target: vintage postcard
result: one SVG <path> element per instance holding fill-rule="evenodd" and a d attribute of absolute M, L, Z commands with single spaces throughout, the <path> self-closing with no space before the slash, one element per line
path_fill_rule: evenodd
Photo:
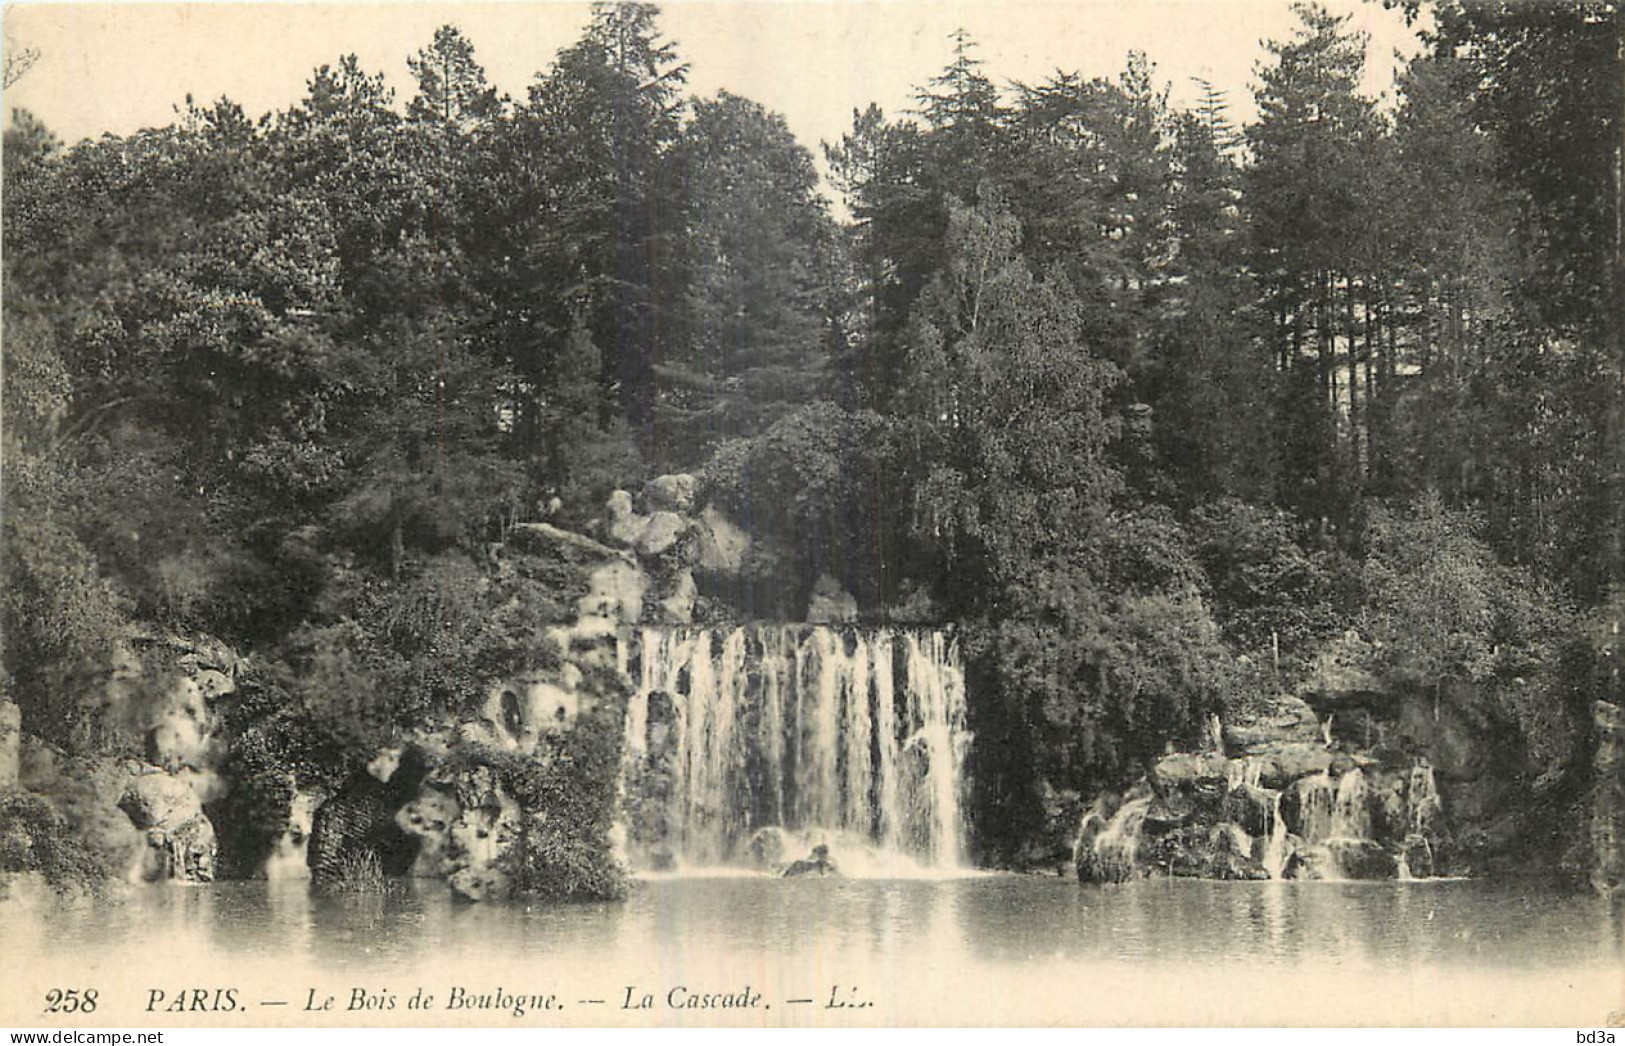
<path fill-rule="evenodd" d="M 1561 1026 L 1609 1043 L 1625 1021 L 1625 648 L 1625 8 L 1617 1 L 736 2 L 11 4 L 5 10 L 0 736 L 0 1024 L 33 1028 L 1188 1026 Z"/>

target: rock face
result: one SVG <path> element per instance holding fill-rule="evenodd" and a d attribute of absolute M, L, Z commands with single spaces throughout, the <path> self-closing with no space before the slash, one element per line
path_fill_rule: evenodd
<path fill-rule="evenodd" d="M 1307 702 L 1295 697 L 1282 697 L 1223 724 L 1222 735 L 1226 750 L 1238 754 L 1252 754 L 1273 750 L 1279 745 L 1286 743 L 1317 745 L 1323 741 L 1320 723 L 1314 711 Z"/>
<path fill-rule="evenodd" d="M 127 636 L 114 652 L 104 687 L 84 698 L 85 712 L 104 730 L 145 751 L 143 760 L 114 757 L 65 757 L 32 738 L 23 746 L 17 706 L 0 700 L 0 788 L 19 788 L 33 793 L 62 818 L 81 841 L 131 881 L 206 881 L 216 877 L 219 852 L 215 829 L 204 808 L 225 794 L 230 786 L 218 771 L 226 750 L 220 735 L 220 705 L 235 695 L 241 661 L 225 644 L 204 635 L 139 634 Z"/>
<path fill-rule="evenodd" d="M 309 848 L 315 813 L 326 797 L 320 791 L 291 789 L 292 794 L 287 813 L 286 827 L 273 839 L 271 850 L 255 877 L 272 881 L 304 880 L 310 878 Z"/>
<path fill-rule="evenodd" d="M 1328 742 L 1324 726 L 1305 701 L 1287 697 L 1264 704 L 1221 729 L 1225 752 L 1169 754 L 1156 763 L 1142 786 L 1123 797 L 1104 796 L 1083 816 L 1072 858 L 1077 876 L 1084 881 L 1113 882 L 1154 875 L 1224 879 L 1393 879 L 1435 874 L 1449 855 L 1451 843 L 1432 766 L 1415 755 L 1402 765 L 1384 764 L 1368 752 Z"/>
<path fill-rule="evenodd" d="M 471 902 L 508 896 L 512 891 L 510 855 L 521 837 L 524 815 L 517 802 L 506 794 L 495 771 L 486 765 L 435 772 L 426 779 L 417 794 L 397 811 L 394 824 L 405 834 L 416 839 L 419 848 L 410 872 L 413 876 L 444 879 L 455 896 Z"/>
<path fill-rule="evenodd" d="M 538 671 L 501 681 L 491 688 L 475 719 L 459 725 L 457 732 L 459 740 L 524 754 L 533 753 L 546 737 L 558 735 L 571 728 L 583 713 L 591 711 L 598 697 L 580 687 L 582 677 L 579 671 Z"/>
<path fill-rule="evenodd" d="M 834 578 L 826 574 L 819 577 L 813 588 L 805 618 L 808 623 L 827 624 L 856 622 L 859 615 L 856 599 Z"/>
<path fill-rule="evenodd" d="M 697 538 L 696 567 L 714 575 L 733 576 L 743 570 L 752 545 L 752 538 L 713 506 L 707 506 L 700 515 Z"/>
<path fill-rule="evenodd" d="M 574 731 L 601 726 L 600 709 L 617 694 L 606 678 L 620 670 L 624 632 L 647 618 L 658 579 L 633 550 L 662 543 L 657 533 L 687 534 L 691 524 L 668 511 L 639 516 L 628 493 L 616 491 L 606 507 L 607 518 L 599 533 L 631 549 L 610 547 L 591 536 L 540 523 L 520 524 L 513 529 L 524 550 L 545 551 L 548 563 L 566 562 L 583 584 L 574 605 L 575 621 L 546 627 L 542 666 L 492 681 L 482 698 L 453 718 L 423 724 L 406 738 L 402 749 L 383 752 L 314 811 L 307 860 L 316 882 L 367 888 L 368 875 L 357 882 L 356 869 L 374 869 L 370 877 L 410 877 L 443 881 L 453 896 L 469 902 L 504 897 L 545 875 L 551 859 L 575 861 L 572 871 L 599 869 L 608 862 L 595 840 L 572 836 L 560 823 L 590 817 L 578 809 L 549 810 L 546 798 L 559 788 L 535 784 L 575 747 Z M 526 843 L 545 838 L 553 851 Z M 607 807 L 614 795 L 607 787 L 602 794 Z M 590 758 L 594 741 L 583 737 Z"/>
<path fill-rule="evenodd" d="M 649 481 L 643 491 L 645 505 L 652 512 L 666 511 L 688 516 L 694 512 L 699 483 L 693 474 L 671 474 L 661 476 Z"/>
<path fill-rule="evenodd" d="M 659 601 L 660 615 L 662 622 L 670 624 L 693 624 L 695 610 L 698 598 L 698 588 L 692 571 L 684 569 L 677 573 L 668 593 Z"/>
<path fill-rule="evenodd" d="M 682 538 L 688 533 L 691 523 L 673 511 L 659 511 L 650 516 L 636 542 L 636 549 L 641 556 L 650 557 L 661 556 L 674 549 Z"/>
<path fill-rule="evenodd" d="M 215 871 L 216 845 L 214 827 L 206 817 L 194 786 L 182 776 L 151 768 L 133 767 L 133 777 L 119 803 L 136 828 L 145 832 L 146 848 L 132 874 L 143 881 L 179 880 L 199 882 L 213 880 Z"/>

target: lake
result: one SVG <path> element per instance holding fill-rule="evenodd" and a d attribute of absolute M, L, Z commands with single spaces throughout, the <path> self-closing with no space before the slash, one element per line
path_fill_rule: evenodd
<path fill-rule="evenodd" d="M 651 878 L 639 882 L 627 902 L 555 907 L 517 903 L 464 906 L 429 888 L 390 897 L 319 897 L 301 882 L 132 887 L 102 901 L 61 904 L 36 889 L 20 888 L 0 908 L 6 979 L 0 1011 L 24 1023 L 52 987 L 97 987 L 98 1013 L 70 1020 L 40 1016 L 36 1023 L 60 1025 L 461 1024 L 534 1027 L 569 1022 L 645 1025 L 1236 1024 L 1524 1024 L 1600 1027 L 1625 1004 L 1625 922 L 1617 902 L 1473 881 L 1387 883 L 1144 881 L 1100 888 L 1059 878 L 992 874 L 934 879 Z M 426 1009 L 408 1008 L 417 989 L 434 998 Z"/>

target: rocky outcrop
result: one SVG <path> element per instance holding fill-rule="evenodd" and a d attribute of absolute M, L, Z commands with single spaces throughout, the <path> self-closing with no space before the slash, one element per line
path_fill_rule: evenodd
<path fill-rule="evenodd" d="M 830 855 L 828 845 L 820 844 L 815 846 L 809 856 L 792 862 L 781 872 L 784 878 L 824 877 L 840 874 Z"/>
<path fill-rule="evenodd" d="M 548 737 L 556 736 L 570 729 L 584 712 L 590 712 L 598 699 L 597 695 L 581 688 L 583 677 L 579 668 L 567 663 L 562 669 L 531 672 L 499 682 L 490 688 L 474 719 L 460 724 L 456 731 L 459 741 L 530 755 Z"/>
<path fill-rule="evenodd" d="M 643 492 L 645 506 L 652 512 L 666 511 L 682 515 L 692 515 L 695 509 L 699 485 L 696 477 L 690 474 L 674 474 L 657 477 L 646 483 Z"/>
<path fill-rule="evenodd" d="M 1389 879 L 1434 875 L 1450 858 L 1451 839 L 1444 821 L 1434 770 L 1421 756 L 1410 755 L 1404 765 L 1385 764 L 1370 752 L 1335 743 L 1308 704 L 1293 697 L 1260 703 L 1220 729 L 1224 751 L 1167 754 L 1153 766 L 1142 787 L 1121 799 L 1103 796 L 1082 819 L 1072 862 L 1080 880 L 1106 882 L 1156 875 L 1229 879 Z"/>
<path fill-rule="evenodd" d="M 804 618 L 808 623 L 828 624 L 857 622 L 859 614 L 857 601 L 839 582 L 827 573 L 819 577 L 815 583 Z"/>
<path fill-rule="evenodd" d="M 417 856 L 411 868 L 411 875 L 444 879 L 454 895 L 469 902 L 504 897 L 512 892 L 511 853 L 521 837 L 524 814 L 518 803 L 506 793 L 497 774 L 491 767 L 477 765 L 431 773 L 415 796 L 397 811 L 395 822 L 402 832 L 418 840 Z"/>
<path fill-rule="evenodd" d="M 537 667 L 490 681 L 483 698 L 456 715 L 423 724 L 403 737 L 402 749 L 383 753 L 315 809 L 307 858 L 316 881 L 346 885 L 353 868 L 375 868 L 379 876 L 439 880 L 462 901 L 507 897 L 547 873 L 547 862 L 568 847 L 577 870 L 604 864 L 594 842 L 560 833 L 558 823 L 582 816 L 578 811 L 550 809 L 554 793 L 534 783 L 573 748 L 582 727 L 600 728 L 606 703 L 619 714 L 617 686 L 606 680 L 624 671 L 624 635 L 655 608 L 656 563 L 640 559 L 639 549 L 663 545 L 664 535 L 688 533 L 660 514 L 638 515 L 629 494 L 618 492 L 610 499 L 600 538 L 541 523 L 520 523 L 511 529 L 513 549 L 506 569 L 527 570 L 531 561 L 552 565 L 554 574 L 577 582 L 558 603 L 561 617 L 573 612 L 573 620 L 546 627 Z M 545 836 L 555 851 L 526 844 Z"/>
<path fill-rule="evenodd" d="M 147 881 L 178 880 L 200 882 L 212 880 L 215 874 L 216 844 L 213 825 L 206 816 L 193 785 L 180 776 L 156 768 L 132 768 L 133 777 L 118 804 L 137 829 L 145 832 L 146 847 L 133 871 L 134 877 Z"/>
<path fill-rule="evenodd" d="M 103 686 L 83 698 L 85 722 L 94 722 L 105 738 L 118 740 L 126 750 L 142 750 L 144 758 L 66 757 L 35 739 L 23 739 L 16 705 L 0 701 L 0 785 L 31 792 L 70 827 L 76 837 L 120 876 L 137 881 L 206 881 L 216 876 L 220 846 L 205 807 L 221 798 L 229 787 L 219 770 L 226 750 L 221 735 L 221 705 L 235 694 L 242 661 L 226 644 L 205 635 L 183 636 L 166 633 L 140 633 L 128 635 L 116 648 Z"/>
<path fill-rule="evenodd" d="M 696 568 L 714 576 L 736 576 L 744 570 L 752 547 L 752 538 L 713 506 L 707 506 L 700 514 L 697 532 L 695 563 Z"/>
<path fill-rule="evenodd" d="M 1261 702 L 1222 725 L 1222 736 L 1226 750 L 1236 754 L 1254 754 L 1277 750 L 1281 745 L 1290 744 L 1323 747 L 1322 727 L 1312 707 L 1300 698 L 1285 696 L 1269 702 Z"/>

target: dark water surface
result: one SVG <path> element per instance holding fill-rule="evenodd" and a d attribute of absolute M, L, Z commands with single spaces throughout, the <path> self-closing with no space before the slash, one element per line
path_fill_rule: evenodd
<path fill-rule="evenodd" d="M 1625 1005 L 1625 911 L 1606 901 L 1476 882 L 1344 883 L 1149 881 L 1113 887 L 1081 886 L 1065 879 L 990 875 L 930 880 L 780 880 L 752 877 L 660 879 L 640 882 L 626 903 L 550 906 L 515 903 L 466 907 L 428 889 L 387 897 L 320 897 L 298 882 L 131 888 L 103 901 L 61 904 L 37 891 L 18 889 L 0 906 L 1 956 L 10 972 L 0 1010 L 20 1023 L 51 986 L 100 985 L 99 1024 L 452 1023 L 539 1026 L 568 1022 L 889 1025 L 972 1023 L 1167 1024 L 1543 1024 L 1598 1028 Z M 685 1004 L 695 996 L 745 993 L 761 997 L 753 1008 L 696 1011 Z M 164 1014 L 176 994 L 209 991 L 202 1013 Z M 461 988 L 461 997 L 489 996 L 490 1008 L 445 1005 Z M 436 997 L 428 1010 L 406 1009 L 418 988 Z M 305 1012 L 315 1002 L 334 996 L 332 1011 Z M 350 1008 L 360 996 L 394 1008 Z"/>

